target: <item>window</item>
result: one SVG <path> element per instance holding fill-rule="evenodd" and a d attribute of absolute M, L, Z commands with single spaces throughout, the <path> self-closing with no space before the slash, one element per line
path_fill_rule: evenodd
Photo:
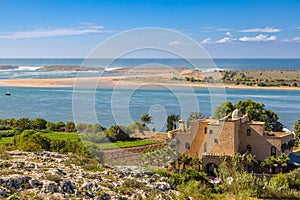
<path fill-rule="evenodd" d="M 213 130 L 209 130 L 209 134 L 213 134 Z"/>
<path fill-rule="evenodd" d="M 204 134 L 207 134 L 207 127 L 205 127 L 204 130 Z"/>
<path fill-rule="evenodd" d="M 247 136 L 251 136 L 251 129 L 247 129 Z"/>
<path fill-rule="evenodd" d="M 204 146 L 204 152 L 208 151 L 207 150 L 207 143 L 205 143 Z"/>
<path fill-rule="evenodd" d="M 271 156 L 274 156 L 275 158 L 276 154 L 276 147 L 272 146 L 271 149 Z"/>
<path fill-rule="evenodd" d="M 252 148 L 251 149 L 251 145 L 247 145 L 246 148 L 247 152 L 251 152 Z"/>
<path fill-rule="evenodd" d="M 190 149 L 190 143 L 185 143 L 185 149 Z"/>
<path fill-rule="evenodd" d="M 218 143 L 218 139 L 214 139 L 214 143 L 217 144 Z"/>

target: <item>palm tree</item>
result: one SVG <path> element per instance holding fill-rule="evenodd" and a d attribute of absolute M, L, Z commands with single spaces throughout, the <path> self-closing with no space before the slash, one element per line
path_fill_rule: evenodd
<path fill-rule="evenodd" d="M 193 165 L 196 165 L 198 170 L 199 171 L 200 171 L 200 167 L 202 163 L 202 159 L 197 157 L 193 158 L 192 161 Z"/>
<path fill-rule="evenodd" d="M 244 161 L 246 165 L 247 172 L 250 172 L 250 167 L 254 165 L 256 163 L 257 163 L 256 159 L 255 158 L 256 156 L 252 154 L 248 154 L 248 156 L 247 154 L 244 160 Z"/>
<path fill-rule="evenodd" d="M 186 167 L 186 165 L 190 165 L 192 160 L 192 157 L 189 156 L 184 154 L 183 156 L 182 154 L 183 171 Z"/>
<path fill-rule="evenodd" d="M 269 172 L 272 173 L 272 167 L 277 166 L 276 159 L 274 156 L 268 156 L 261 164 L 261 166 L 268 166 L 269 168 Z"/>
<path fill-rule="evenodd" d="M 202 113 L 198 112 L 191 112 L 187 121 L 187 127 L 191 126 L 190 125 L 190 122 L 193 120 L 199 119 L 203 119 L 205 117 Z"/>
<path fill-rule="evenodd" d="M 277 156 L 276 162 L 277 161 L 280 167 L 280 172 L 284 171 L 283 170 L 283 167 L 286 167 L 289 160 L 289 156 L 286 154 L 285 153 L 281 154 L 278 158 Z"/>
<path fill-rule="evenodd" d="M 144 114 L 141 116 L 141 120 L 143 123 L 144 128 L 145 127 L 147 123 L 148 124 L 152 123 L 152 117 L 148 114 Z"/>
<path fill-rule="evenodd" d="M 170 115 L 172 120 L 173 126 L 173 130 L 176 130 L 176 123 L 179 121 L 180 117 L 181 116 L 173 114 L 171 115 Z"/>

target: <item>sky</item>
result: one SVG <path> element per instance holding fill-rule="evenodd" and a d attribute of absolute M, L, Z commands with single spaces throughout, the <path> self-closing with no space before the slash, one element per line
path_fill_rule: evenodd
<path fill-rule="evenodd" d="M 115 35 L 127 30 L 146 27 L 157 27 L 175 30 L 187 35 L 200 44 L 208 53 L 211 57 L 220 58 L 300 58 L 300 0 L 159 0 L 120 0 L 108 1 L 84 0 L 0 0 L 0 58 L 84 58 L 100 43 Z M 181 41 L 174 41 L 169 44 L 176 46 L 182 45 Z"/>

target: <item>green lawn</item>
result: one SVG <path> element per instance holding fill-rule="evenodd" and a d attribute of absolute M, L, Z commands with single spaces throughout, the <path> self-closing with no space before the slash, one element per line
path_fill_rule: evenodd
<path fill-rule="evenodd" d="M 137 140 L 133 141 L 118 141 L 113 143 L 111 142 L 100 143 L 96 144 L 98 145 L 100 149 L 108 149 L 123 148 L 130 147 L 141 146 L 153 144 L 157 142 L 158 141 L 146 140 Z M 86 141 L 87 144 L 93 142 L 87 141 Z"/>
<path fill-rule="evenodd" d="M 57 132 L 53 132 L 49 133 L 45 133 L 45 135 L 46 135 L 52 140 L 67 140 L 76 141 L 80 138 L 79 134 L 75 133 L 71 133 Z"/>
<path fill-rule="evenodd" d="M 3 143 L 1 144 L 6 143 L 12 143 L 12 137 L 2 137 L 0 140 L 0 144 Z"/>
<path fill-rule="evenodd" d="M 148 140 L 135 140 L 131 141 L 124 141 L 126 142 L 118 141 L 113 143 L 109 142 L 102 143 L 96 144 L 99 145 L 100 149 L 106 149 L 123 148 L 128 147 L 141 146 L 148 145 L 156 143 L 156 141 Z M 52 140 L 66 140 L 77 141 L 79 138 L 80 140 L 80 135 L 76 133 L 70 133 L 56 132 L 53 132 L 49 133 L 43 133 L 46 135 Z M 0 144 L 3 143 L 12 143 L 12 137 L 2 137 L 0 140 Z M 87 144 L 92 142 L 90 142 L 90 141 L 86 141 Z"/>

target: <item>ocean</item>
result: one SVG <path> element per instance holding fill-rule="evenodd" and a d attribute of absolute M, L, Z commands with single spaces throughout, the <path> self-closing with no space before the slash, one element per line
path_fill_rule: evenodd
<path fill-rule="evenodd" d="M 244 89 L 225 89 L 225 93 L 218 91 L 213 96 L 206 88 L 198 89 L 193 91 L 175 90 L 145 90 L 141 89 L 133 91 L 127 90 L 97 89 L 95 92 L 95 112 L 99 123 L 107 127 L 116 124 L 127 125 L 134 121 L 139 121 L 142 114 L 146 113 L 150 113 L 153 117 L 154 124 L 150 125 L 156 128 L 157 131 L 165 131 L 165 124 L 162 123 L 168 114 L 180 114 L 183 119 L 186 119 L 191 111 L 200 111 L 206 116 L 211 116 L 215 106 L 213 102 L 218 96 L 222 96 L 223 99 L 235 102 L 241 100 L 252 99 L 261 103 L 265 104 L 267 109 L 271 109 L 278 113 L 280 120 L 289 129 L 293 129 L 293 124 L 300 116 L 300 91 L 292 90 L 266 90 Z M 72 88 L 29 88 L 7 87 L 0 87 L 0 118 L 41 117 L 51 121 L 63 121 L 74 120 L 72 109 L 77 109 L 73 104 L 73 94 L 74 92 Z M 37 67 L 48 65 L 80 65 L 83 59 L 0 59 L 0 65 L 15 65 L 20 66 L 20 69 L 14 70 L 0 70 L 0 79 L 39 78 L 75 77 L 77 72 L 57 72 L 35 71 Z M 287 69 L 293 70 L 297 69 L 300 70 L 300 59 L 216 59 L 215 62 L 219 69 L 244 70 L 242 69 L 253 70 Z M 184 61 L 176 59 L 151 60 L 147 59 L 123 59 L 115 62 L 111 67 L 132 67 L 151 62 L 158 63 L 175 67 L 192 67 Z M 111 100 L 119 97 L 128 95 L 128 99 L 124 102 L 120 99 L 116 101 Z M 205 66 L 204 61 L 199 62 L 199 66 Z M 5 96 L 5 92 L 10 92 L 12 96 Z M 196 104 L 191 101 L 195 96 Z M 91 103 L 87 98 L 86 103 Z M 92 72 L 90 76 L 94 76 Z"/>

